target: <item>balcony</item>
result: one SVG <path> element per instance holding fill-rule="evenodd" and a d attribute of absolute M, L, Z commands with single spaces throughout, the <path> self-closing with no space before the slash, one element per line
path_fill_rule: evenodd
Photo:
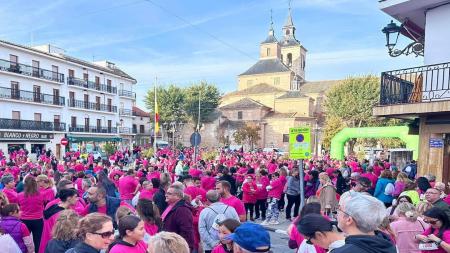
<path fill-rule="evenodd" d="M 418 115 L 423 113 L 442 112 L 450 110 L 450 63 L 437 64 L 417 67 L 390 71 L 383 72 L 381 75 L 380 100 L 378 106 L 374 108 L 374 116 L 405 115 Z"/>
<path fill-rule="evenodd" d="M 117 133 L 117 128 L 115 127 L 102 127 L 94 126 L 76 125 L 74 126 L 70 125 L 69 128 L 69 132 L 76 132 L 95 133 L 102 133 L 113 134 Z"/>
<path fill-rule="evenodd" d="M 64 83 L 64 74 L 63 74 L 40 68 L 38 68 L 28 65 L 13 62 L 2 59 L 0 59 L 0 70 L 23 75 L 38 78 L 56 82 L 63 83 Z"/>
<path fill-rule="evenodd" d="M 60 106 L 64 106 L 65 104 L 65 98 L 61 96 L 56 96 L 48 94 L 41 93 L 29 91 L 14 89 L 9 88 L 5 87 L 0 87 L 0 98 L 16 100 L 30 102 Z"/>
<path fill-rule="evenodd" d="M 11 129 L 30 130 L 51 131 L 65 131 L 66 127 L 65 123 L 55 122 L 40 121 L 28 120 L 22 120 L 12 119 L 0 118 L 0 129 Z"/>
<path fill-rule="evenodd" d="M 136 97 L 136 93 L 131 91 L 125 90 L 119 90 L 119 96 L 122 96 L 132 98 L 134 99 Z"/>
<path fill-rule="evenodd" d="M 132 110 L 130 109 L 125 109 L 121 108 L 119 111 L 119 115 L 122 116 L 132 116 Z"/>
<path fill-rule="evenodd" d="M 98 111 L 109 112 L 116 113 L 117 111 L 117 106 L 115 106 L 104 104 L 96 103 L 85 101 L 70 99 L 69 98 L 68 103 L 69 107 L 76 108 L 91 110 Z"/>
<path fill-rule="evenodd" d="M 77 78 L 73 77 L 68 77 L 67 80 L 68 85 L 78 86 L 79 87 L 91 89 L 96 90 L 101 92 L 105 92 L 113 94 L 117 94 L 117 87 L 112 86 L 98 83 L 87 80 Z"/>
<path fill-rule="evenodd" d="M 133 134 L 137 134 L 137 129 L 135 128 L 133 128 L 132 131 Z"/>
<path fill-rule="evenodd" d="M 122 134 L 130 134 L 131 132 L 131 128 L 127 127 L 119 127 L 119 133 Z"/>

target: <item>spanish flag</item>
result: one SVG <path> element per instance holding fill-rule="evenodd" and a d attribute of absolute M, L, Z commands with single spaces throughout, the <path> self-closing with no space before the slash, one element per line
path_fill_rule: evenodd
<path fill-rule="evenodd" d="M 157 97 L 156 90 L 157 92 L 156 85 L 155 84 L 154 95 L 154 115 L 155 125 L 154 123 L 155 129 L 154 131 L 155 135 L 155 139 L 156 141 L 156 136 L 158 132 L 159 134 L 159 113 L 157 99 Z"/>

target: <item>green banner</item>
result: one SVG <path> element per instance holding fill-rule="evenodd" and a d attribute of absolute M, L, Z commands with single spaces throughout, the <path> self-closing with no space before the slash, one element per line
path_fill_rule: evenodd
<path fill-rule="evenodd" d="M 310 128 L 308 127 L 300 127 L 296 128 L 290 128 L 289 135 L 289 155 L 290 159 L 307 159 L 311 158 L 311 135 Z"/>

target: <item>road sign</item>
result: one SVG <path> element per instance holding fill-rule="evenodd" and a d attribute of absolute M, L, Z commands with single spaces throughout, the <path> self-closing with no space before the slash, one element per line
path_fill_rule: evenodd
<path fill-rule="evenodd" d="M 69 142 L 67 138 L 62 138 L 60 142 L 60 144 L 64 146 L 68 145 Z"/>
<path fill-rule="evenodd" d="M 197 131 L 193 133 L 190 138 L 190 142 L 192 146 L 198 146 L 201 142 L 201 135 Z"/>
<path fill-rule="evenodd" d="M 311 134 L 310 130 L 312 130 L 308 127 L 299 127 L 297 128 L 290 128 L 289 135 L 289 157 L 292 159 L 307 159 L 311 157 L 311 144 L 310 140 Z"/>

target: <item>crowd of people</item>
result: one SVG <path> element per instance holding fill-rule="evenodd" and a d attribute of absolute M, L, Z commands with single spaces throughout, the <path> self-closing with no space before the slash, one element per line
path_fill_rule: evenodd
<path fill-rule="evenodd" d="M 73 253 L 107 252 L 152 253 L 186 253 L 190 252 L 225 253 L 272 252 L 270 236 L 266 228 L 275 227 L 282 222 L 288 222 L 289 247 L 301 253 L 312 252 L 360 252 L 364 253 L 413 252 L 450 252 L 450 197 L 445 194 L 447 186 L 430 175 L 417 177 L 417 164 L 413 161 L 403 168 L 399 168 L 385 160 L 376 160 L 373 164 L 350 156 L 343 161 L 333 160 L 327 155 L 305 161 L 300 172 L 298 162 L 275 153 L 234 151 L 218 149 L 214 159 L 202 159 L 203 149 L 196 158 L 191 147 L 180 150 L 166 148 L 157 150 L 152 157 L 145 158 L 138 147 L 132 150 L 117 151 L 106 160 L 97 161 L 90 155 L 84 158 L 79 152 L 67 152 L 63 160 L 58 161 L 50 151 L 42 152 L 33 163 L 25 150 L 14 151 L 7 157 L 0 152 L 0 242 L 5 252 L 40 253 L 66 252 Z M 300 210 L 300 195 L 303 191 L 307 202 Z M 299 189 L 302 181 L 305 189 Z"/>

